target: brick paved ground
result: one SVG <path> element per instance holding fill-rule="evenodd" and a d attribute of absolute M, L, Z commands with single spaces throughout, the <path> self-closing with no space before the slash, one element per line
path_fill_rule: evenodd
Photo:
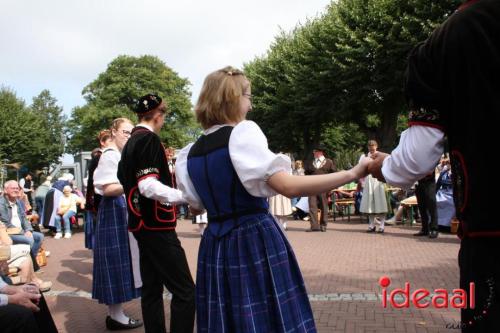
<path fill-rule="evenodd" d="M 412 290 L 423 288 L 431 290 L 443 288 L 449 291 L 458 287 L 458 276 L 457 257 L 459 245 L 458 239 L 452 235 L 440 235 L 439 239 L 417 238 L 412 236 L 418 227 L 387 226 L 385 235 L 365 233 L 367 225 L 354 218 L 349 224 L 346 219 L 330 223 L 328 233 L 305 233 L 307 222 L 290 221 L 287 234 L 298 258 L 307 286 L 319 332 L 460 332 L 446 327 L 459 321 L 459 312 L 454 309 L 383 309 L 379 297 L 381 290 L 377 280 L 385 274 L 393 280 L 389 289 L 403 287 L 405 281 L 410 281 Z M 56 240 L 47 236 L 45 247 L 51 251 L 49 265 L 43 268 L 42 278 L 51 280 L 54 284 L 52 290 L 46 294 L 47 301 L 60 331 L 74 333 L 105 332 L 104 320 L 108 309 L 90 298 L 92 283 L 92 252 L 83 247 L 83 233 L 77 231 L 71 240 L 64 239 Z M 194 226 L 188 221 L 180 221 L 178 229 L 179 237 L 186 251 L 191 270 L 194 277 L 199 237 Z M 141 318 L 140 302 L 136 300 L 126 304 L 126 311 L 133 316 Z M 169 321 L 168 299 L 166 300 L 166 316 Z M 139 328 L 133 332 L 144 332 Z"/>

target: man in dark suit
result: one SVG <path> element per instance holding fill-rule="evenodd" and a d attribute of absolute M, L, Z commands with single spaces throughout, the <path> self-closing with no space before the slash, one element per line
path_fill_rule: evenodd
<path fill-rule="evenodd" d="M 326 232 L 327 226 L 328 204 L 328 199 L 327 197 L 328 193 L 324 193 L 309 197 L 309 208 L 311 228 L 305 231 L 310 232 L 319 231 Z M 314 160 L 306 162 L 305 175 L 318 175 L 332 173 L 336 171 L 336 166 L 334 160 L 324 157 L 325 148 L 321 145 L 314 147 L 313 152 Z M 319 207 L 321 210 L 319 221 L 317 211 Z"/>

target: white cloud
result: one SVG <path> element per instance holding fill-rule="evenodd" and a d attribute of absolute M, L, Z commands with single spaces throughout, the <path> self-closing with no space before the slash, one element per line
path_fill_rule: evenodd
<path fill-rule="evenodd" d="M 281 29 L 289 31 L 299 23 L 324 11 L 330 0 L 262 0 L 246 1 L 214 0 L 210 1 L 194 0 L 173 1 L 163 0 L 51 0 L 47 1 L 25 0 L 3 2 L 0 14 L 0 44 L 2 48 L 0 55 L 0 85 L 9 86 L 28 102 L 43 89 L 49 89 L 68 113 L 75 105 L 82 105 L 81 90 L 104 70 L 110 61 L 120 54 L 137 55 L 149 54 L 158 56 L 174 70 L 191 81 L 194 103 L 204 78 L 209 72 L 229 64 L 239 67 L 265 52 Z"/>

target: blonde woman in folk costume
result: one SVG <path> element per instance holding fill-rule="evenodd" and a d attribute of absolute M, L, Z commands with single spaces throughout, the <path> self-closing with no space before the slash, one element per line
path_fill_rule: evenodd
<path fill-rule="evenodd" d="M 245 120 L 247 114 L 252 108 L 251 84 L 243 72 L 231 67 L 226 67 L 208 75 L 204 82 L 195 110 L 197 119 L 204 129 L 204 134 L 196 142 L 185 147 L 178 155 L 176 173 L 177 183 L 196 214 L 206 209 L 209 223 L 200 244 L 196 286 L 197 332 L 316 332 L 314 319 L 301 273 L 292 249 L 280 227 L 269 212 L 266 198 L 280 193 L 288 197 L 303 196 L 324 192 L 365 175 L 368 161 L 364 160 L 352 170 L 318 176 L 291 176 L 291 161 L 287 156 L 270 152 L 266 138 L 256 123 Z"/>

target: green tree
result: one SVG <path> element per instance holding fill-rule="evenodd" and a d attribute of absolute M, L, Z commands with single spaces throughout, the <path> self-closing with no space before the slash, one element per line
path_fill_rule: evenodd
<path fill-rule="evenodd" d="M 59 157 L 63 154 L 65 142 L 65 123 L 66 119 L 63 115 L 63 108 L 57 105 L 57 100 L 52 97 L 49 90 L 43 90 L 38 96 L 34 97 L 29 112 L 34 113 L 37 119 L 37 126 L 39 129 L 32 141 L 31 151 L 39 157 L 31 162 L 32 169 L 40 169 L 58 161 Z"/>
<path fill-rule="evenodd" d="M 64 123 L 64 120 L 61 115 L 62 109 L 56 105 L 56 100 L 51 96 L 49 91 L 45 90 L 38 96 L 33 99 L 33 105 L 30 107 L 26 107 L 25 102 L 16 96 L 15 92 L 6 88 L 0 88 L 0 158 L 7 159 L 12 163 L 19 163 L 34 172 L 56 161 L 60 156 L 63 150 L 63 143 L 62 139 Z"/>
<path fill-rule="evenodd" d="M 436 2 L 428 2 L 420 0 L 340 0 L 331 4 L 325 13 L 288 33 L 283 32 L 278 35 L 265 56 L 256 58 L 245 66 L 245 70 L 252 82 L 255 105 L 251 118 L 260 123 L 270 142 L 270 146 L 280 150 L 292 151 L 308 156 L 312 146 L 325 139 L 325 134 L 332 126 L 343 131 L 350 131 L 349 123 L 356 124 L 364 139 L 357 146 L 364 147 L 366 138 L 373 138 L 378 140 L 382 149 L 392 148 L 398 133 L 398 115 L 407 112 L 403 92 L 404 74 L 407 54 L 414 45 L 423 40 L 456 8 L 459 0 L 447 0 Z"/>
<path fill-rule="evenodd" d="M 157 57 L 148 55 L 137 57 L 122 55 L 113 60 L 108 66 L 105 72 L 101 73 L 97 78 L 83 89 L 82 93 L 87 102 L 85 106 L 75 108 L 72 112 L 72 118 L 68 125 L 70 137 L 68 151 L 75 152 L 81 150 L 90 150 L 96 146 L 95 137 L 99 131 L 110 126 L 111 120 L 117 117 L 127 117 L 135 121 L 135 116 L 132 112 L 137 98 L 147 93 L 155 93 L 161 96 L 167 104 L 169 112 L 166 122 L 167 124 L 160 134 L 163 141 L 172 146 L 179 147 L 185 145 L 190 138 L 187 133 L 195 128 L 191 110 L 192 106 L 190 102 L 189 81 L 181 77 Z"/>
<path fill-rule="evenodd" d="M 17 97 L 14 91 L 7 88 L 3 87 L 0 90 L 0 158 L 6 159 L 10 162 L 17 162 L 24 163 L 21 150 L 25 150 L 28 146 L 29 140 L 29 132 L 20 125 L 24 123 L 28 126 L 32 126 L 33 122 L 25 123 L 28 121 L 33 120 L 26 114 L 24 101 Z"/>
<path fill-rule="evenodd" d="M 338 73 L 341 89 L 345 94 L 343 106 L 349 110 L 363 130 L 378 140 L 382 149 L 390 149 L 395 141 L 398 115 L 406 110 L 403 91 L 404 73 L 406 66 L 406 59 L 409 52 L 418 42 L 425 40 L 436 26 L 440 24 L 452 13 L 459 3 L 459 0 L 447 0 L 436 2 L 428 2 L 419 0 L 341 0 L 333 12 L 337 17 L 337 33 L 341 42 L 335 45 L 337 52 L 333 55 L 335 62 L 341 64 L 343 70 Z M 370 121 L 370 114 L 375 114 L 381 122 L 375 125 Z"/>
<path fill-rule="evenodd" d="M 90 151 L 98 146 L 99 144 L 97 137 L 98 133 L 104 129 L 110 128 L 113 119 L 121 117 L 126 117 L 135 120 L 133 115 L 127 107 L 99 107 L 91 103 L 85 105 L 80 107 L 75 107 L 72 111 L 71 118 L 67 123 L 69 138 L 67 146 L 68 152 L 75 153 L 79 151 Z"/>

